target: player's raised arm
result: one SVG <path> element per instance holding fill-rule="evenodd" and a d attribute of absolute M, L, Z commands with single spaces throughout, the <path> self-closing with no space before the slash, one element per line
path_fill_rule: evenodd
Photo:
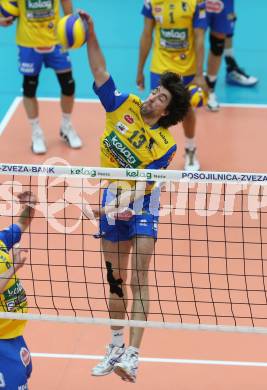
<path fill-rule="evenodd" d="M 27 229 L 30 224 L 35 212 L 35 206 L 37 201 L 35 196 L 32 192 L 28 191 L 26 191 L 18 195 L 19 200 L 22 206 L 24 207 L 19 217 L 18 224 L 23 232 Z"/>
<path fill-rule="evenodd" d="M 87 44 L 88 59 L 92 73 L 94 77 L 96 86 L 99 87 L 105 83 L 109 78 L 110 76 L 106 69 L 106 63 L 101 49 L 98 42 L 96 34 L 94 28 L 94 24 L 92 19 L 90 15 L 85 12 L 80 10 L 79 13 L 83 20 L 88 25 L 89 33 Z"/>

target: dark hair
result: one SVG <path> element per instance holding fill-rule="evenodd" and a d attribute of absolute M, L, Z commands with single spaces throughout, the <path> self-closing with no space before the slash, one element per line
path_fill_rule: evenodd
<path fill-rule="evenodd" d="M 189 109 L 190 105 L 190 95 L 187 89 L 183 84 L 182 77 L 175 73 L 171 72 L 166 72 L 161 75 L 160 80 L 160 85 L 167 89 L 171 93 L 172 97 L 170 102 L 166 109 L 168 110 L 168 114 L 160 118 L 158 122 L 159 125 L 165 128 L 167 128 L 178 123 L 182 121 L 186 115 Z"/>

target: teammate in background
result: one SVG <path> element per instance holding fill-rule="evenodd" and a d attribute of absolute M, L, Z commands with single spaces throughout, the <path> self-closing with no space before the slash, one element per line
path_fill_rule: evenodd
<path fill-rule="evenodd" d="M 17 19 L 17 27 L 16 40 L 19 51 L 19 70 L 23 77 L 23 99 L 24 105 L 28 119 L 32 128 L 32 151 L 37 154 L 44 154 L 47 150 L 43 132 L 39 122 L 39 115 L 38 102 L 36 98 L 36 93 L 42 65 L 52 68 L 55 72 L 61 89 L 61 98 L 62 120 L 60 131 L 61 138 L 72 148 L 80 148 L 82 143 L 80 138 L 74 129 L 71 122 L 71 114 L 73 110 L 74 101 L 75 85 L 72 74 L 71 63 L 67 52 L 63 52 L 61 47 L 58 43 L 56 35 L 56 28 L 59 18 L 59 8 L 61 2 L 65 15 L 72 13 L 72 4 L 71 0 L 58 0 L 41 2 L 33 0 L 18 1 L 19 15 Z"/>
<path fill-rule="evenodd" d="M 101 153 L 101 166 L 106 167 L 141 168 L 162 169 L 168 166 L 176 149 L 175 141 L 167 128 L 183 120 L 190 107 L 190 97 L 179 76 L 170 72 L 163 74 L 160 79 L 160 85 L 152 91 L 148 98 L 143 102 L 135 95 L 122 93 L 118 91 L 112 78 L 106 69 L 106 64 L 95 33 L 92 18 L 81 10 L 80 15 L 88 23 L 89 37 L 87 44 L 89 64 L 94 78 L 94 89 L 106 111 L 106 127 L 100 143 Z M 127 293 L 126 284 L 129 255 L 132 249 L 131 268 L 131 286 L 133 301 L 131 313 L 132 320 L 146 320 L 149 312 L 148 271 L 157 236 L 159 193 L 158 189 L 153 187 L 153 183 L 137 183 L 145 187 L 137 189 L 142 193 L 136 196 L 132 183 L 127 183 L 129 191 L 125 191 L 121 181 L 116 189 L 116 182 L 110 184 L 109 188 L 105 190 L 102 202 L 102 210 L 100 218 L 100 231 L 102 248 L 107 270 L 107 278 L 110 288 L 109 312 L 112 319 L 124 319 L 127 307 Z M 112 326 L 112 339 L 107 348 L 107 352 L 102 362 L 92 369 L 92 375 L 101 376 L 109 374 L 113 371 L 126 381 L 135 382 L 138 365 L 138 355 L 143 335 L 144 329 L 131 327 L 130 334 L 129 347 L 125 348 L 123 333 L 123 328 L 118 326 Z M 131 192 L 131 199 L 125 202 L 126 210 L 120 211 L 114 219 L 110 216 L 112 212 L 112 202 L 123 206 L 122 199 Z"/>
<path fill-rule="evenodd" d="M 219 104 L 215 92 L 217 77 L 221 63 L 222 56 L 224 53 L 227 69 L 226 79 L 228 83 L 245 86 L 254 86 L 258 81 L 258 79 L 252 76 L 248 76 L 238 65 L 233 55 L 232 40 L 236 18 L 234 11 L 234 0 L 206 0 L 207 16 L 208 25 L 210 28 L 210 48 L 208 60 L 208 66 L 206 80 L 210 90 L 208 102 L 208 107 L 210 110 L 215 112 L 219 110 Z"/>
<path fill-rule="evenodd" d="M 19 218 L 17 223 L 10 226 L 6 229 L 0 231 L 0 312 L 16 312 L 23 313 L 27 312 L 27 300 L 25 292 L 21 283 L 16 274 L 17 271 L 24 265 L 26 258 L 21 256 L 22 250 L 13 246 L 20 241 L 22 232 L 24 232 L 30 224 L 35 211 L 36 198 L 31 192 L 27 191 L 20 194 L 18 197 L 24 208 Z M 32 366 L 30 353 L 22 336 L 26 325 L 26 321 L 15 320 L 11 319 L 0 319 L 0 388 L 8 390 L 28 389 L 27 384 L 27 379 L 31 376 Z M 8 253 L 13 247 L 13 261 Z"/>
<path fill-rule="evenodd" d="M 192 0 L 175 2 L 171 0 L 165 0 L 161 2 L 154 0 L 145 0 L 142 12 L 144 19 L 144 27 L 140 41 L 138 68 L 136 81 L 139 89 L 143 90 L 145 85 L 144 70 L 145 63 L 152 47 L 153 47 L 152 60 L 150 70 L 150 88 L 153 89 L 159 85 L 160 74 L 166 71 L 171 71 L 179 74 L 183 76 L 184 85 L 192 84 L 196 84 L 207 92 L 207 86 L 203 74 L 204 50 L 204 35 L 206 27 L 206 21 L 205 0 Z M 183 121 L 183 125 L 185 137 L 185 159 L 184 170 L 199 171 L 200 165 L 196 155 L 195 126 L 196 128 L 196 115 L 193 108 L 191 108 Z M 153 40 L 153 32 L 155 32 L 154 41 Z"/>

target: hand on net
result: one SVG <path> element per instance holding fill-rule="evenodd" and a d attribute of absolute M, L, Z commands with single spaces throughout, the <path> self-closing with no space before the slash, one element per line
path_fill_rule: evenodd
<path fill-rule="evenodd" d="M 22 253 L 26 253 L 29 251 L 26 249 L 20 249 L 18 244 L 15 244 L 13 248 L 13 264 L 15 271 L 15 272 L 19 270 L 25 263 L 27 257 L 25 256 L 21 257 Z"/>
<path fill-rule="evenodd" d="M 35 207 L 35 206 L 37 202 L 37 198 L 35 194 L 34 194 L 30 191 L 25 191 L 19 194 L 18 193 L 18 198 L 20 202 L 21 205 L 23 205 L 31 207 Z"/>

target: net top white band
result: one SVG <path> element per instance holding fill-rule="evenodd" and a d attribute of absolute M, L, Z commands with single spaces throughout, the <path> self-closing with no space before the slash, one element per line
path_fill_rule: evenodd
<path fill-rule="evenodd" d="M 178 182 L 203 183 L 226 183 L 248 185 L 248 184 L 259 185 L 267 185 L 267 173 L 253 173 L 231 172 L 211 172 L 207 171 L 193 172 L 174 170 L 137 169 L 91 167 L 77 166 L 42 165 L 22 164 L 10 164 L 0 163 L 0 175 L 7 175 L 32 176 L 42 176 L 53 177 L 57 176 L 82 178 L 128 180 L 154 181 L 159 182 Z"/>

